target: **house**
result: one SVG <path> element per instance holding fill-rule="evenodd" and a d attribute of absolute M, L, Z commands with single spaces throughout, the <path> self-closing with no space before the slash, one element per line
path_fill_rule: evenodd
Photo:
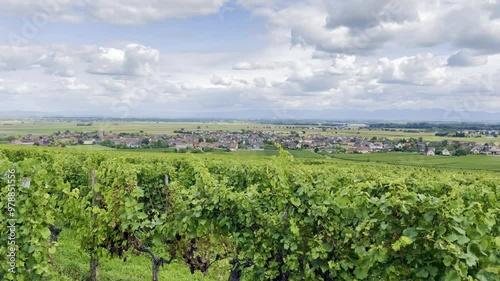
<path fill-rule="evenodd" d="M 238 150 L 238 143 L 234 142 L 230 143 L 229 147 L 230 151 L 235 152 Z"/>
<path fill-rule="evenodd" d="M 435 148 L 433 147 L 429 147 L 426 153 L 427 156 L 435 156 Z"/>
<path fill-rule="evenodd" d="M 489 154 L 494 155 L 500 155 L 500 148 L 499 148 L 495 146 L 493 146 L 488 152 Z"/>
<path fill-rule="evenodd" d="M 346 149 L 346 153 L 361 153 L 363 154 L 372 152 L 372 149 L 370 147 L 366 146 L 357 146 L 359 147 L 354 147 L 348 148 Z"/>
<path fill-rule="evenodd" d="M 482 152 L 482 148 L 478 146 L 476 146 L 472 148 L 471 151 L 472 154 L 480 154 Z"/>
<path fill-rule="evenodd" d="M 404 145 L 403 143 L 399 143 L 395 145 L 396 148 L 400 149 L 405 146 Z"/>
<path fill-rule="evenodd" d="M 442 156 L 451 156 L 451 152 L 446 149 L 443 149 L 441 153 Z"/>
<path fill-rule="evenodd" d="M 130 141 L 132 142 L 127 142 L 126 145 L 127 147 L 132 148 L 138 148 L 140 147 L 140 143 L 136 141 Z"/>
<path fill-rule="evenodd" d="M 353 153 L 357 151 L 355 147 L 351 147 L 346 149 L 346 153 Z"/>
<path fill-rule="evenodd" d="M 369 143 L 368 146 L 369 147 L 373 150 L 382 150 L 383 148 L 383 144 L 379 142 L 374 142 L 376 143 Z"/>
<path fill-rule="evenodd" d="M 363 154 L 372 152 L 372 149 L 370 147 L 364 146 L 359 146 L 361 147 L 357 147 L 356 151 Z"/>
<path fill-rule="evenodd" d="M 181 142 L 177 142 L 175 145 L 176 150 L 185 149 L 187 149 L 191 147 L 191 144 Z"/>

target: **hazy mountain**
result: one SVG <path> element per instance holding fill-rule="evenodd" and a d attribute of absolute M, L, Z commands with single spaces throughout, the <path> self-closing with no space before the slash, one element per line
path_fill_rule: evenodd
<path fill-rule="evenodd" d="M 153 118 L 197 118 L 242 119 L 310 119 L 335 120 L 385 121 L 456 121 L 460 122 L 481 121 L 500 122 L 500 113 L 452 111 L 437 109 L 411 110 L 377 110 L 373 111 L 357 110 L 325 110 L 321 111 L 311 110 L 253 110 L 249 110 L 218 112 L 190 112 L 180 113 L 180 112 L 161 114 L 163 113 L 153 112 L 147 115 L 137 116 L 125 116 L 128 118 L 136 117 Z M 5 111 L 0 113 L 0 118 L 35 118 L 61 116 L 68 117 L 92 117 L 89 115 L 77 115 L 30 111 Z M 116 117 L 114 116 L 97 116 L 94 117 Z"/>

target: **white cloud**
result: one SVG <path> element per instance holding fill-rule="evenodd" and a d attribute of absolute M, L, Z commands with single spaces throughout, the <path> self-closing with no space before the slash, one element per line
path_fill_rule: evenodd
<path fill-rule="evenodd" d="M 256 87 L 261 88 L 265 88 L 267 85 L 267 81 L 265 77 L 257 77 L 253 79 L 253 81 Z"/>
<path fill-rule="evenodd" d="M 130 44 L 121 50 L 113 48 L 106 48 L 95 46 L 88 46 L 83 58 L 83 59 L 90 62 L 87 72 L 94 74 L 119 75 L 145 76 L 156 68 L 159 58 L 159 51 L 145 46 L 134 44 Z"/>
<path fill-rule="evenodd" d="M 90 63 L 87 70 L 90 73 L 94 74 L 117 75 L 124 74 L 125 72 L 124 66 L 125 56 L 125 51 L 112 48 L 107 48 L 95 46 L 88 46 L 83 58 L 86 61 Z"/>
<path fill-rule="evenodd" d="M 267 31 L 267 44 L 250 51 L 244 48 L 227 51 L 204 49 L 205 43 L 218 39 L 206 38 L 199 42 L 200 50 L 196 52 L 169 51 L 171 46 L 164 45 L 162 40 L 154 41 L 151 48 L 141 41 L 111 36 L 108 42 L 91 45 L 65 44 L 28 44 L 15 47 L 0 46 L 0 99 L 18 107 L 26 105 L 18 100 L 28 95 L 35 105 L 50 111 L 65 107 L 74 110 L 79 106 L 93 113 L 108 113 L 112 107 L 121 114 L 138 115 L 176 111 L 190 113 L 205 110 L 215 112 L 248 109 L 271 110 L 280 116 L 287 116 L 286 109 L 298 110 L 343 108 L 356 109 L 446 108 L 456 103 L 467 109 L 467 97 L 478 93 L 482 96 L 471 109 L 498 111 L 500 82 L 498 67 L 500 63 L 500 9 L 498 4 L 488 4 L 486 0 L 472 2 L 463 0 L 431 1 L 360 0 L 350 1 L 336 0 L 276 1 L 242 0 L 232 2 L 194 0 L 181 2 L 146 0 L 137 6 L 133 0 L 100 2 L 56 0 L 62 4 L 53 8 L 55 20 L 89 22 L 99 26 L 101 21 L 118 24 L 133 24 L 219 13 L 223 24 L 231 24 L 231 13 L 243 7 L 253 13 L 249 20 L 263 21 Z M 29 0 L 12 1 L 0 0 L 9 15 L 23 14 L 46 3 Z M 153 28 L 153 37 L 163 35 Z M 127 32 L 127 26 L 113 26 Z M 51 38 L 42 34 L 40 42 Z M 187 27 L 193 19 L 185 19 Z"/>
<path fill-rule="evenodd" d="M 232 83 L 232 79 L 229 78 L 216 75 L 213 75 L 211 79 L 210 80 L 213 85 L 228 86 L 230 86 Z"/>
<path fill-rule="evenodd" d="M 66 77 L 71 77 L 75 75 L 74 72 L 70 68 L 74 60 L 69 56 L 62 56 L 55 52 L 51 53 L 47 53 L 42 55 L 37 63 L 46 68 L 46 71 L 48 74 L 61 76 Z"/>
<path fill-rule="evenodd" d="M 480 0 L 472 3 L 462 0 L 446 1 L 418 0 L 399 1 L 391 0 L 345 1 L 341 0 L 323 1 L 312 1 L 298 2 L 279 10 L 267 9 L 258 10 L 257 14 L 266 17 L 271 22 L 274 29 L 273 33 L 284 35 L 288 31 L 291 36 L 291 45 L 308 46 L 314 46 L 317 50 L 334 53 L 354 54 L 358 53 L 366 55 L 383 49 L 388 43 L 404 48 L 437 46 L 441 44 L 450 44 L 458 49 L 467 48 L 489 53 L 495 53 L 500 52 L 500 23 L 497 16 L 497 3 L 493 6 L 489 5 L 487 0 Z"/>
<path fill-rule="evenodd" d="M 398 84 L 396 83 L 407 84 L 411 84 L 424 86 L 427 85 L 439 85 L 445 82 L 447 77 L 444 59 L 437 57 L 430 53 L 423 54 L 418 54 L 415 56 L 398 58 L 398 59 L 391 60 L 385 57 L 380 59 L 377 71 L 380 75 L 379 81 L 382 83 Z"/>
<path fill-rule="evenodd" d="M 15 13 L 24 15 L 28 14 L 33 15 L 37 14 L 37 17 L 49 18 L 53 20 L 69 22 L 98 21 L 106 22 L 116 24 L 140 24 L 155 21 L 176 18 L 184 18 L 209 15 L 217 12 L 229 0 L 185 0 L 181 1 L 171 0 L 145 0 L 141 1 L 133 0 L 84 1 L 58 0 L 45 0 L 41 1 L 35 0 L 0 0 L 0 4 L 2 7 L 2 12 L 11 14 Z"/>
<path fill-rule="evenodd" d="M 37 63 L 38 59 L 44 55 L 48 51 L 42 46 L 24 46 L 15 48 L 15 49 L 10 46 L 0 46 L 0 70 L 6 70 L 13 71 L 23 69 L 28 69 L 35 68 Z"/>
<path fill-rule="evenodd" d="M 473 52 L 469 50 L 465 49 L 466 50 L 460 50 L 451 55 L 448 59 L 448 65 L 451 66 L 455 67 L 459 67 L 478 66 L 486 64 L 488 61 L 488 57 L 484 55 L 477 55 Z"/>
<path fill-rule="evenodd" d="M 101 83 L 101 84 L 104 88 L 105 89 L 110 92 L 116 92 L 120 93 L 125 91 L 131 85 L 128 85 L 128 81 L 126 80 L 115 79 L 109 78 L 106 77 Z"/>
<path fill-rule="evenodd" d="M 355 70 L 355 68 L 356 56 L 338 55 L 334 58 L 332 66 L 328 69 L 328 72 L 332 74 L 344 74 Z"/>
<path fill-rule="evenodd" d="M 60 85 L 68 89 L 69 90 L 88 90 L 89 88 L 86 84 L 82 83 L 79 82 L 77 78 L 73 77 L 70 77 L 65 79 L 60 82 Z"/>
<path fill-rule="evenodd" d="M 252 70 L 269 69 L 273 69 L 274 67 L 274 66 L 270 64 L 258 63 L 241 62 L 236 64 L 233 67 L 234 70 Z"/>
<path fill-rule="evenodd" d="M 328 9 L 327 27 L 333 29 L 342 26 L 350 28 L 356 31 L 361 31 L 385 23 L 395 23 L 400 24 L 411 21 L 415 21 L 419 19 L 415 1 L 374 0 L 352 0 L 350 1 L 326 1 Z"/>

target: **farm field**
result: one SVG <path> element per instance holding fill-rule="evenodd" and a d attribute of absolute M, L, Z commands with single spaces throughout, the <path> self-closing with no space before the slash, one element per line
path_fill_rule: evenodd
<path fill-rule="evenodd" d="M 87 132 L 101 130 L 108 132 L 136 133 L 142 131 L 149 134 L 173 134 L 173 131 L 183 129 L 187 131 L 197 131 L 195 130 L 205 131 L 226 130 L 235 131 L 243 129 L 248 130 L 256 129 L 263 130 L 268 126 L 274 127 L 270 125 L 252 123 L 238 122 L 92 122 L 92 126 L 77 126 L 77 124 L 83 122 L 69 121 L 65 122 L 29 121 L 5 121 L 0 121 L 0 135 L 20 135 L 30 134 L 37 135 L 48 134 L 60 131 L 67 131 L 65 130 Z"/>
<path fill-rule="evenodd" d="M 493 142 L 500 141 L 500 137 L 493 138 L 471 137 L 465 137 L 461 138 L 455 137 L 451 137 L 435 136 L 435 132 L 421 132 L 417 131 L 413 132 L 393 131 L 378 130 L 364 129 L 358 130 L 338 130 L 336 134 L 355 137 L 362 137 L 373 138 L 371 137 L 394 139 L 406 139 L 413 138 L 417 139 L 420 137 L 427 141 L 432 141 L 453 140 L 465 142 Z M 326 131 L 331 135 L 335 133 Z"/>
<path fill-rule="evenodd" d="M 390 152 L 386 153 L 354 154 L 335 154 L 331 156 L 336 159 L 358 162 L 382 163 L 396 165 L 404 165 L 419 166 L 433 168 L 456 169 L 483 171 L 489 171 L 500 172 L 500 157 L 496 156 L 479 155 L 455 156 L 450 157 L 438 156 L 428 156 L 412 153 L 405 153 Z"/>
<path fill-rule="evenodd" d="M 325 161 L 343 161 L 363 163 L 367 164 L 382 163 L 386 164 L 408 166 L 406 165 L 443 169 L 456 169 L 472 171 L 483 171 L 500 172 L 500 157 L 496 156 L 479 155 L 455 156 L 448 157 L 438 156 L 427 156 L 415 153 L 393 152 L 381 153 L 359 154 L 327 154 L 328 156 L 321 155 L 309 150 L 289 150 L 288 152 L 297 159 L 321 159 Z M 167 154 L 177 155 L 177 157 L 185 157 L 194 154 L 190 153 L 174 153 L 175 149 L 171 148 L 161 149 L 131 149 L 119 150 L 96 145 L 90 146 L 69 146 L 63 149 L 86 151 L 112 151 L 126 153 Z M 217 150 L 213 152 L 198 154 L 204 157 L 221 157 L 231 159 L 257 158 L 275 156 L 280 152 L 276 150 L 239 150 L 236 152 L 225 152 Z"/>
<path fill-rule="evenodd" d="M 67 146 L 63 149 L 82 151 L 112 151 L 126 153 L 139 154 L 143 153 L 148 154 L 162 154 L 167 153 L 177 155 L 180 157 L 183 155 L 192 155 L 195 153 L 176 153 L 176 148 L 146 148 L 124 149 L 117 149 L 96 145 L 79 145 L 75 146 Z M 200 155 L 211 157 L 245 158 L 246 157 L 264 157 L 277 156 L 280 152 L 277 150 L 239 150 L 235 152 L 226 152 L 222 150 L 216 150 L 213 152 L 208 152 L 200 153 Z M 292 150 L 288 151 L 296 158 L 308 158 L 325 159 L 326 157 L 307 150 Z"/>
<path fill-rule="evenodd" d="M 456 169 L 472 171 L 483 171 L 500 172 L 500 157 L 496 156 L 474 155 L 445 157 L 441 156 L 427 156 L 413 153 L 395 152 L 380 153 L 360 154 L 329 154 L 328 157 L 315 153 L 309 150 L 289 150 L 288 152 L 297 159 L 321 159 L 327 161 L 339 161 L 359 162 L 368 164 L 373 163 L 380 163 L 407 166 L 405 165 L 444 169 Z M 158 149 L 134 149 L 118 150 L 96 145 L 90 146 L 69 146 L 63 149 L 86 151 L 112 151 L 126 153 L 131 153 L 162 154 L 166 153 L 176 155 L 179 157 L 194 155 L 191 153 L 174 153 L 174 148 Z M 218 151 L 199 154 L 200 156 L 209 157 L 220 157 L 232 159 L 257 158 L 275 156 L 280 153 L 276 150 L 239 150 L 236 152 L 228 152 Z"/>

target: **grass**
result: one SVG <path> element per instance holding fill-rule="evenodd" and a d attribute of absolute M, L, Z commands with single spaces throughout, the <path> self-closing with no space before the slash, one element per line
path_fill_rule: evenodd
<path fill-rule="evenodd" d="M 176 153 L 176 148 L 145 148 L 123 149 L 115 149 L 101 146 L 97 145 L 90 145 L 86 146 L 66 146 L 70 149 L 89 150 L 94 150 L 98 151 L 105 150 L 111 150 L 123 152 L 142 153 L 175 153 L 179 155 L 187 154 L 190 155 L 195 153 Z M 218 149 L 213 152 L 206 152 L 198 154 L 200 155 L 219 155 L 241 157 L 266 157 L 275 156 L 279 155 L 278 150 L 239 150 L 235 152 L 227 152 L 221 149 Z M 295 158 L 325 158 L 311 151 L 305 150 L 291 150 L 289 151 Z"/>
<path fill-rule="evenodd" d="M 322 158 L 320 159 L 326 158 L 323 156 L 308 150 L 289 150 L 290 154 L 296 158 L 310 158 L 317 159 Z"/>
<path fill-rule="evenodd" d="M 458 169 L 465 170 L 474 170 L 500 172 L 500 157 L 494 156 L 479 155 L 455 156 L 450 157 L 442 156 L 428 156 L 412 153 L 401 153 L 394 152 L 390 153 L 353 154 L 335 154 L 331 156 L 341 160 L 361 162 L 372 162 L 399 165 L 403 165 L 420 166 L 434 168 Z"/>
<path fill-rule="evenodd" d="M 77 150 L 84 151 L 100 151 L 111 150 L 115 150 L 115 149 L 108 147 L 97 145 L 77 145 L 75 146 L 66 146 L 67 149 Z"/>
<path fill-rule="evenodd" d="M 88 280 L 90 256 L 79 248 L 78 242 L 72 239 L 75 235 L 74 231 L 65 228 L 60 234 L 57 250 L 54 258 L 61 280 L 82 281 Z M 118 258 L 100 258 L 99 280 L 104 281 L 126 281 L 151 280 L 151 261 L 148 255 L 144 255 L 136 256 L 129 254 L 125 262 Z M 229 265 L 223 263 L 215 265 L 213 270 L 206 276 L 197 271 L 193 276 L 186 265 L 177 263 L 173 263 L 162 268 L 159 275 L 160 280 L 191 281 L 212 281 L 227 280 L 228 277 L 226 273 L 229 271 Z"/>
<path fill-rule="evenodd" d="M 151 153 L 174 153 L 176 152 L 176 148 L 134 148 L 132 149 L 118 149 L 117 151 L 131 152 L 138 153 L 142 153 L 146 152 Z"/>

